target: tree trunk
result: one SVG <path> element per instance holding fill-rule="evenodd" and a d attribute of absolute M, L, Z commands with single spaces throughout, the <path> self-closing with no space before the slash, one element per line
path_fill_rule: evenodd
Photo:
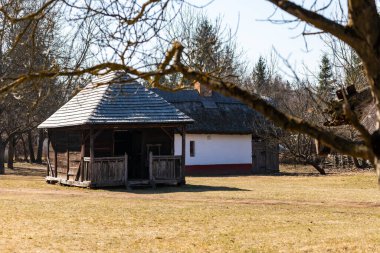
<path fill-rule="evenodd" d="M 5 151 L 6 143 L 0 141 L 0 175 L 3 174 L 5 174 L 5 165 L 4 167 L 5 159 Z"/>
<path fill-rule="evenodd" d="M 35 159 L 33 147 L 32 135 L 31 131 L 28 131 L 27 135 L 28 137 L 28 145 L 29 149 L 30 163 L 35 163 Z"/>
<path fill-rule="evenodd" d="M 376 171 L 378 179 L 378 183 L 380 187 L 380 159 L 376 158 L 374 159 L 374 163 L 373 165 Z"/>
<path fill-rule="evenodd" d="M 7 165 L 8 169 L 14 169 L 14 162 L 13 164 L 14 160 L 14 137 L 10 138 L 10 139 L 8 143 L 8 158 Z"/>
<path fill-rule="evenodd" d="M 354 157 L 352 157 L 353 159 L 354 164 L 357 169 L 362 169 L 363 167 L 364 166 L 360 164 L 358 159 Z"/>
<path fill-rule="evenodd" d="M 317 162 L 311 162 L 310 165 L 311 165 L 322 175 L 326 175 L 326 173 L 324 169 L 319 166 Z"/>
<path fill-rule="evenodd" d="M 38 145 L 37 154 L 36 163 L 42 163 L 42 155 L 44 139 L 44 134 L 43 129 L 39 129 L 38 141 Z"/>
<path fill-rule="evenodd" d="M 27 163 L 28 161 L 28 153 L 27 148 L 23 135 L 20 136 L 22 143 L 23 147 L 24 159 Z"/>

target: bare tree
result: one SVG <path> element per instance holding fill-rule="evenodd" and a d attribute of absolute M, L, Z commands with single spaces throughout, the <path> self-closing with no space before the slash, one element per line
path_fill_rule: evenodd
<path fill-rule="evenodd" d="M 343 42 L 334 37 L 330 35 L 322 36 L 324 42 L 330 50 L 329 54 L 332 56 L 332 62 L 334 69 L 335 74 L 334 78 L 336 78 L 338 83 L 342 84 L 345 87 L 352 85 L 354 85 L 358 91 L 368 87 L 368 81 L 365 74 L 362 64 L 361 60 L 355 51 L 349 46 Z"/>
<path fill-rule="evenodd" d="M 1 44 L 0 65 L 0 87 L 4 87 L 16 77 L 25 73 L 45 71 L 54 65 L 56 58 L 57 45 L 54 45 L 55 39 L 56 22 L 52 12 L 41 20 L 21 20 L 17 22 L 12 22 L 6 15 L 0 16 L 2 21 L 2 28 L 0 31 Z M 26 132 L 31 133 L 32 129 L 36 127 L 41 119 L 41 112 L 43 107 L 47 105 L 46 100 L 54 98 L 48 95 L 55 83 L 54 79 L 41 81 L 36 79 L 22 83 L 18 88 L 7 93 L 2 94 L 1 98 L 0 107 L 0 174 L 4 173 L 4 150 L 8 143 L 8 167 L 13 168 L 13 153 L 17 138 L 16 137 Z M 29 0 L 8 2 L 5 6 L 9 11 L 7 14 L 16 16 L 25 11 L 33 11 L 35 2 Z M 30 134 L 28 139 L 31 140 L 31 134 Z M 34 160 L 32 153 L 31 160 Z M 57 103 L 57 99 L 53 102 Z M 49 107 L 53 109 L 57 107 Z"/>
<path fill-rule="evenodd" d="M 182 62 L 186 65 L 196 70 L 209 73 L 220 78 L 226 79 L 238 83 L 242 82 L 245 72 L 246 65 L 243 59 L 243 53 L 237 46 L 235 34 L 232 29 L 223 23 L 221 16 L 211 20 L 205 12 L 190 7 L 186 7 L 168 24 L 155 41 L 157 50 L 155 55 L 147 59 L 147 65 L 151 66 L 151 70 L 155 69 L 162 59 L 162 57 L 174 41 L 178 41 L 185 47 L 182 56 Z M 175 85 L 179 82 L 183 81 L 181 73 L 177 73 L 167 76 L 160 82 L 165 82 L 166 86 Z M 192 85 L 188 82 L 184 82 L 183 85 Z"/>
<path fill-rule="evenodd" d="M 315 84 L 311 84 L 306 79 L 305 81 L 297 82 L 289 87 L 284 83 L 281 85 L 272 86 L 273 92 L 275 96 L 276 105 L 279 110 L 308 121 L 316 125 L 321 125 L 323 121 L 323 111 L 320 106 L 317 92 L 311 88 L 315 88 Z M 275 138 L 283 147 L 283 154 L 289 159 L 293 160 L 293 162 L 305 164 L 313 166 L 320 174 L 325 175 L 326 173 L 321 165 L 320 165 L 323 159 L 317 155 L 314 139 L 306 134 L 293 131 L 271 131 L 276 134 L 271 138 Z M 272 89 L 268 91 L 271 93 Z"/>
<path fill-rule="evenodd" d="M 180 59 L 181 45 L 175 44 L 173 48 L 173 58 L 177 61 L 171 66 L 178 71 L 182 72 L 185 77 L 195 79 L 208 86 L 225 94 L 237 97 L 245 103 L 274 121 L 277 125 L 285 129 L 296 131 L 307 134 L 316 139 L 321 141 L 328 146 L 342 153 L 371 160 L 377 171 L 380 179 L 380 150 L 378 146 L 380 142 L 380 133 L 378 129 L 378 124 L 375 132 L 371 134 L 359 121 L 357 116 L 350 111 L 350 106 L 344 105 L 344 111 L 345 116 L 354 127 L 360 132 L 363 143 L 359 143 L 348 139 L 322 128 L 303 119 L 289 115 L 280 111 L 268 103 L 258 96 L 249 93 L 242 90 L 232 83 L 214 77 L 191 69 L 181 64 Z M 339 39 L 351 46 L 358 54 L 362 60 L 377 108 L 377 122 L 380 122 L 380 105 L 379 101 L 380 91 L 380 80 L 378 76 L 380 72 L 380 56 L 378 56 L 379 45 L 377 42 L 379 39 L 379 32 L 380 18 L 377 10 L 375 1 L 368 1 L 348 0 L 348 19 L 346 23 L 329 19 L 323 15 L 319 14 L 317 10 L 309 10 L 290 1 L 270 0 L 272 3 L 303 21 L 308 23 L 325 32 L 330 33 Z"/>
<path fill-rule="evenodd" d="M 377 110 L 377 124 L 375 132 L 371 133 L 361 124 L 357 116 L 350 109 L 349 101 L 343 104 L 343 116 L 360 133 L 362 142 L 358 142 L 328 131 L 324 128 L 306 120 L 281 111 L 261 97 L 242 89 L 234 82 L 206 72 L 192 68 L 183 62 L 184 47 L 178 42 L 174 42 L 155 69 L 147 71 L 142 68 L 141 62 L 142 56 L 149 57 L 148 51 L 144 50 L 141 43 L 147 42 L 153 37 L 159 35 L 158 31 L 166 23 L 165 12 L 170 4 L 178 3 L 178 1 L 159 1 L 150 0 L 140 4 L 136 1 L 130 1 L 121 3 L 117 1 L 108 2 L 102 1 L 82 1 L 78 2 L 51 0 L 43 3 L 37 11 L 13 16 L 4 8 L 0 8 L 4 16 L 13 21 L 38 19 L 55 6 L 60 6 L 72 17 L 66 18 L 70 21 L 94 22 L 95 27 L 96 41 L 89 46 L 99 51 L 89 66 L 70 66 L 66 68 L 55 67 L 44 71 L 23 73 L 0 88 L 0 92 L 7 92 L 27 81 L 39 79 L 43 77 L 70 76 L 89 74 L 98 74 L 105 71 L 116 70 L 123 70 L 137 77 L 145 79 L 153 85 L 164 88 L 166 86 L 158 81 L 165 75 L 177 73 L 189 80 L 195 80 L 214 90 L 226 95 L 236 97 L 249 106 L 269 118 L 281 128 L 306 134 L 322 142 L 326 145 L 342 153 L 370 160 L 374 165 L 380 178 L 380 133 L 379 129 L 380 115 L 380 42 L 380 19 L 375 0 L 348 0 L 346 13 L 341 19 L 328 18 L 328 6 L 319 8 L 315 2 L 308 6 L 302 6 L 291 1 L 275 0 L 268 0 L 274 5 L 296 17 L 300 21 L 309 24 L 317 29 L 316 33 L 328 33 L 350 46 L 360 58 L 370 86 Z M 105 54 L 111 50 L 113 54 Z M 177 88 L 183 87 L 181 82 Z"/>

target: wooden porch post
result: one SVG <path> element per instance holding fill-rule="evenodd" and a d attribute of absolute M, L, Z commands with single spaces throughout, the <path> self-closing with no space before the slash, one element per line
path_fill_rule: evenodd
<path fill-rule="evenodd" d="M 56 148 L 54 150 L 54 171 L 55 177 L 59 178 L 58 177 L 58 156 Z M 52 139 L 54 139 L 53 137 Z"/>
<path fill-rule="evenodd" d="M 80 172 L 80 181 L 83 182 L 84 180 L 84 163 L 85 147 L 85 140 L 84 131 L 82 131 L 81 138 L 81 151 L 80 158 L 81 156 Z"/>
<path fill-rule="evenodd" d="M 128 184 L 128 157 L 127 153 L 125 153 L 124 158 L 124 180 L 125 186 L 128 190 L 129 185 Z"/>
<path fill-rule="evenodd" d="M 94 177 L 93 172 L 94 155 L 94 132 L 92 127 L 90 127 L 90 160 L 89 164 L 90 176 L 90 180 L 91 182 Z"/>
<path fill-rule="evenodd" d="M 270 153 L 268 148 L 268 144 L 269 143 L 265 142 L 265 151 L 266 157 L 265 157 L 266 159 L 265 164 L 266 162 L 265 167 L 265 173 L 269 173 L 271 169 L 270 166 L 269 162 L 270 160 Z"/>
<path fill-rule="evenodd" d="M 182 138 L 182 148 L 181 161 L 180 180 L 181 180 L 180 184 L 184 184 L 186 183 L 185 178 L 185 173 L 186 155 L 186 135 L 185 126 L 183 126 L 182 129 L 182 134 L 181 132 Z"/>
<path fill-rule="evenodd" d="M 154 181 L 153 172 L 153 153 L 151 152 L 149 152 L 149 177 L 150 183 L 154 189 L 156 186 Z"/>
<path fill-rule="evenodd" d="M 50 142 L 49 133 L 47 129 L 47 153 L 46 157 L 47 161 L 47 176 L 50 176 L 50 172 L 51 168 L 49 155 L 50 151 L 49 153 Z M 52 174 L 51 176 L 53 176 Z"/>
<path fill-rule="evenodd" d="M 66 167 L 67 165 L 67 172 L 66 179 L 69 180 L 69 172 L 70 168 L 69 163 L 70 165 L 69 150 L 69 133 L 70 132 L 66 131 L 66 150 L 67 162 Z"/>

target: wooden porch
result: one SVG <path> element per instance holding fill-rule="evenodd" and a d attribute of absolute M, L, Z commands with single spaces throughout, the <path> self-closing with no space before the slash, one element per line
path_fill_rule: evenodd
<path fill-rule="evenodd" d="M 103 129 L 75 132 L 70 131 L 62 132 L 57 131 L 48 133 L 47 164 L 47 171 L 46 182 L 51 183 L 58 183 L 63 185 L 94 188 L 117 186 L 124 186 L 128 188 L 136 186 L 149 186 L 156 187 L 157 184 L 168 184 L 181 185 L 185 183 L 184 166 L 185 168 L 185 134 L 183 127 L 179 129 L 175 128 L 165 129 L 159 128 L 149 129 L 141 134 L 142 144 L 137 147 L 136 141 L 126 137 L 127 143 L 120 144 L 120 140 L 115 140 L 114 136 L 121 136 L 113 133 L 112 144 L 112 156 L 100 156 L 103 154 L 109 154 L 105 150 L 110 148 L 108 143 L 110 139 L 107 132 L 103 132 Z M 179 156 L 174 155 L 174 132 L 179 130 L 182 135 L 182 147 L 183 153 Z M 115 156 L 121 150 L 130 152 L 120 156 Z M 125 148 L 126 144 L 132 146 L 133 150 L 130 148 Z M 158 135 L 162 129 L 162 136 Z M 125 147 L 120 150 L 120 146 Z M 154 138 L 151 137 L 153 132 Z M 168 152 L 172 154 L 164 154 Z M 99 138 L 97 143 L 96 138 Z"/>
<path fill-rule="evenodd" d="M 128 156 L 94 158 L 92 168 L 90 157 L 84 157 L 81 162 L 80 168 L 75 176 L 75 180 L 70 180 L 57 177 L 49 164 L 48 163 L 49 174 L 46 178 L 47 183 L 59 183 L 63 185 L 96 188 L 100 187 L 119 186 L 123 185 L 129 188 L 135 186 L 150 185 L 154 187 L 158 184 L 182 184 L 184 176 L 182 172 L 181 156 L 154 156 L 150 152 L 149 167 L 149 180 L 144 180 L 128 179 Z"/>

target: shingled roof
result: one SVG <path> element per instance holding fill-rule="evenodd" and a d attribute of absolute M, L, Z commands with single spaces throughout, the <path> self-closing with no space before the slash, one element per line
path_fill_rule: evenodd
<path fill-rule="evenodd" d="M 117 73 L 111 73 L 95 80 L 88 85 L 40 125 L 39 128 L 52 128 L 73 126 L 101 124 L 138 124 L 142 123 L 146 124 L 165 123 L 188 123 L 193 122 L 193 120 L 168 102 L 156 93 L 147 89 L 136 81 L 132 81 L 128 75 Z"/>
<path fill-rule="evenodd" d="M 186 126 L 186 132 L 191 133 L 220 134 L 253 134 L 257 136 L 261 135 L 267 126 L 271 125 L 263 116 L 239 101 L 233 98 L 224 96 L 216 92 L 212 92 L 212 96 L 201 96 L 197 90 L 184 90 L 172 92 L 154 89 L 152 90 L 154 91 L 187 115 L 194 119 L 194 123 Z"/>

